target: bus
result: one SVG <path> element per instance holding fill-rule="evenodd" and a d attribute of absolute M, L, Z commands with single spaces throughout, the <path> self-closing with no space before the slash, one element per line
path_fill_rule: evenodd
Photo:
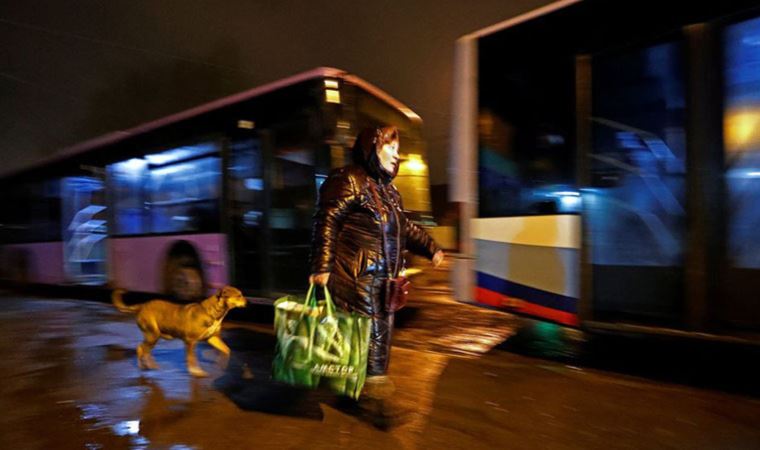
<path fill-rule="evenodd" d="M 248 297 L 266 302 L 280 295 L 303 290 L 308 283 L 312 219 L 318 190 L 330 170 L 351 162 L 350 149 L 360 128 L 394 124 L 400 131 L 402 158 L 396 184 L 413 219 L 423 224 L 432 222 L 426 150 L 421 135 L 421 119 L 409 108 L 361 78 L 335 68 L 318 68 L 122 131 L 114 132 L 62 150 L 36 165 L 0 178 L 0 195 L 5 206 L 0 213 L 0 277 L 11 282 L 116 287 L 138 292 L 167 294 L 181 300 L 196 299 L 228 283 L 240 288 Z"/>
<path fill-rule="evenodd" d="M 457 298 L 591 331 L 645 333 L 760 342 L 760 241 L 754 233 L 760 226 L 760 9 L 755 1 L 693 3 L 644 1 L 562 0 L 460 38 L 457 43 L 453 98 L 450 199 L 459 205 L 461 252 L 453 277 Z"/>

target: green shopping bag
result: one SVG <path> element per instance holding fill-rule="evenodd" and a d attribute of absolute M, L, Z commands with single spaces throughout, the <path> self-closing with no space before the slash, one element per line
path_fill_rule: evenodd
<path fill-rule="evenodd" d="M 325 300 L 318 303 L 314 285 L 310 285 L 305 299 L 301 302 L 297 297 L 289 296 L 278 299 L 274 304 L 275 310 L 275 327 L 277 338 L 277 346 L 273 364 L 273 379 L 293 385 L 314 388 L 323 385 L 337 393 L 358 399 L 366 376 L 370 329 L 370 318 L 361 315 L 337 310 L 326 287 L 324 288 Z"/>

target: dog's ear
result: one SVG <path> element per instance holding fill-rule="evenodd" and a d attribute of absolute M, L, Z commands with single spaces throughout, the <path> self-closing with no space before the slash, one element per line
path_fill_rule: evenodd
<path fill-rule="evenodd" d="M 223 298 L 224 291 L 223 288 L 219 288 L 216 293 L 215 295 L 219 301 L 220 300 Z"/>

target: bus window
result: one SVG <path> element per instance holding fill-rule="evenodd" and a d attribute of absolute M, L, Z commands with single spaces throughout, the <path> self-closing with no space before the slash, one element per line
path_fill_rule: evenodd
<path fill-rule="evenodd" d="M 502 37 L 495 35 L 481 40 L 479 51 L 483 55 L 478 83 L 480 87 L 477 122 L 478 144 L 478 205 L 480 218 L 534 215 L 551 215 L 563 213 L 579 213 L 580 205 L 575 176 L 575 106 L 574 60 L 567 57 L 565 46 L 555 41 L 547 45 L 543 39 L 537 39 L 535 45 L 522 48 L 505 45 Z M 507 31 L 506 37 L 520 30 Z"/>
<path fill-rule="evenodd" d="M 724 136 L 725 182 L 727 199 L 726 238 L 726 262 L 723 284 L 725 298 L 722 312 L 723 318 L 733 325 L 757 328 L 760 324 L 760 310 L 756 293 L 760 288 L 760 241 L 757 237 L 757 231 L 760 226 L 760 73 L 758 69 L 760 62 L 760 18 L 756 17 L 727 27 L 724 34 L 725 71 L 724 76 Z"/>
<path fill-rule="evenodd" d="M 392 124 L 399 128 L 399 131 L 404 131 L 408 132 L 410 128 L 410 121 L 403 113 L 392 107 L 383 101 L 358 88 L 359 91 L 356 100 L 357 101 L 356 108 L 358 115 L 358 129 L 368 126 L 387 125 Z"/>
<path fill-rule="evenodd" d="M 219 227 L 219 212 L 218 207 L 221 170 L 221 162 L 219 157 L 208 157 L 159 167 L 151 170 L 147 191 L 148 205 L 151 215 L 151 232 L 156 233 L 199 232 L 217 232 Z"/>
<path fill-rule="evenodd" d="M 4 191 L 9 205 L 25 205 L 25 208 L 5 208 L 0 215 L 0 243 L 52 242 L 61 240 L 61 233 L 60 218 L 61 210 L 60 179 L 56 178 L 48 180 L 29 182 L 13 186 Z"/>
<path fill-rule="evenodd" d="M 107 228 L 105 194 L 105 188 L 101 179 L 97 177 L 78 176 L 64 178 L 62 182 L 62 190 L 63 211 L 62 220 L 64 244 L 65 271 L 68 278 L 82 284 L 102 284 L 107 281 L 106 260 L 106 244 Z"/>
<path fill-rule="evenodd" d="M 146 160 L 139 158 L 135 158 L 114 164 L 108 167 L 109 186 L 111 190 L 111 199 L 113 207 L 114 228 L 112 232 L 115 235 L 132 235 L 145 234 L 149 232 L 149 224 L 146 212 L 143 186 L 148 175 L 148 165 Z"/>
<path fill-rule="evenodd" d="M 185 146 L 116 163 L 108 167 L 109 184 L 114 208 L 115 235 L 131 235 L 188 232 L 216 232 L 219 228 L 219 207 L 221 172 L 221 158 L 215 155 L 219 147 L 211 142 L 190 146 Z"/>
<path fill-rule="evenodd" d="M 591 235 L 591 257 L 594 270 L 594 302 L 598 311 L 630 314 L 666 322 L 680 317 L 683 293 L 684 238 L 686 226 L 685 169 L 686 149 L 684 125 L 686 105 L 684 57 L 681 41 L 672 41 L 613 54 L 600 55 L 594 58 L 592 123 L 593 147 L 591 157 L 592 187 L 584 192 L 583 200 Z"/>
<path fill-rule="evenodd" d="M 686 155 L 684 123 L 685 99 L 681 48 L 678 43 L 666 43 L 624 54 L 595 59 L 593 129 L 594 143 L 592 172 L 596 188 L 589 195 L 589 210 L 595 241 L 593 257 L 595 263 L 610 265 L 677 266 L 682 264 L 683 244 L 682 240 L 685 211 L 685 159 Z"/>
<path fill-rule="evenodd" d="M 760 62 L 760 17 L 730 26 L 726 31 L 725 114 L 725 158 L 727 165 L 726 181 L 729 198 L 728 248 L 730 261 L 734 266 L 747 269 L 760 269 L 760 241 L 755 234 L 760 226 L 760 74 L 757 69 Z"/>
<path fill-rule="evenodd" d="M 420 154 L 411 153 L 402 158 L 397 176 L 394 181 L 394 183 L 401 193 L 404 203 L 404 208 L 409 211 L 418 212 L 431 212 L 429 184 L 429 170 L 426 163 Z"/>

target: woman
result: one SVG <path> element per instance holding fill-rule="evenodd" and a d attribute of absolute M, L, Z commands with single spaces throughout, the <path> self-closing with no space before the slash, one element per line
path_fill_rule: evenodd
<path fill-rule="evenodd" d="M 320 285 L 327 285 L 338 307 L 369 316 L 372 324 L 369 348 L 367 377 L 363 394 L 371 398 L 384 398 L 392 392 L 393 386 L 387 375 L 394 315 L 388 308 L 387 280 L 398 276 L 403 266 L 403 249 L 430 258 L 437 267 L 445 256 L 426 231 L 405 217 L 399 191 L 391 183 L 399 169 L 399 136 L 396 127 L 364 129 L 357 138 L 352 151 L 354 164 L 333 171 L 321 187 L 317 212 L 314 219 L 311 282 Z"/>

